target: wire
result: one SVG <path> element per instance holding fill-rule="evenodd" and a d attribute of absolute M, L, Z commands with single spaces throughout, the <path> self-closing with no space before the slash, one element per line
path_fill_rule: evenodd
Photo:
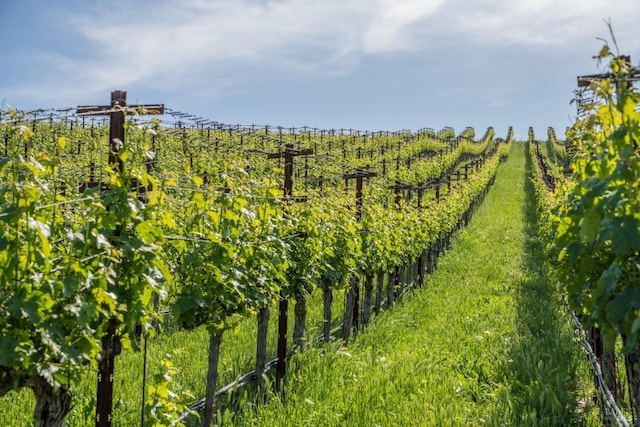
<path fill-rule="evenodd" d="M 588 358 L 591 363 L 592 369 L 604 403 L 606 407 L 605 409 L 605 413 L 612 414 L 617 426 L 622 427 L 628 427 L 629 423 L 618 406 L 615 399 L 608 386 L 603 376 L 601 367 L 595 354 L 591 346 L 586 337 L 585 332 L 580 321 L 574 312 L 569 309 L 569 311 L 574 323 L 575 329 L 580 336 L 581 343 L 587 354 Z M 564 295 L 563 297 L 566 305 L 566 298 Z"/>

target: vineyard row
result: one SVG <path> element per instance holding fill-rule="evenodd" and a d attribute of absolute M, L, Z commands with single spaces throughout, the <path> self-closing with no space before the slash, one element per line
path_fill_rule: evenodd
<path fill-rule="evenodd" d="M 397 271 L 403 265 L 417 265 L 421 272 L 434 251 L 455 230 L 492 178 L 500 157 L 508 153 L 508 145 L 493 140 L 490 132 L 481 143 L 465 138 L 445 141 L 418 135 L 381 136 L 388 144 L 386 149 L 369 148 L 369 159 L 362 155 L 364 147 L 344 151 L 342 142 L 322 141 L 323 153 L 314 140 L 306 144 L 316 148 L 297 147 L 291 142 L 240 136 L 242 148 L 231 148 L 222 153 L 216 150 L 215 140 L 203 150 L 200 140 L 185 138 L 186 130 L 164 131 L 158 121 L 137 129 L 132 121 L 123 123 L 128 136 L 104 141 L 105 129 L 90 130 L 53 123 L 20 124 L 15 113 L 2 126 L 6 154 L 0 161 L 1 280 L 4 286 L 0 307 L 2 352 L 0 356 L 0 396 L 15 388 L 30 387 L 36 394 L 36 418 L 63 416 L 71 409 L 71 385 L 90 366 L 99 365 L 97 425 L 110 424 L 113 360 L 124 348 L 139 346 L 139 335 L 154 336 L 164 308 L 169 309 L 178 324 L 189 329 L 203 324 L 210 333 L 210 370 L 204 423 L 211 417 L 217 379 L 216 366 L 222 332 L 240 316 L 257 313 L 259 325 L 267 322 L 269 306 L 279 301 L 281 321 L 277 386 L 281 391 L 286 357 L 286 318 L 288 298 L 296 300 L 294 341 L 298 346 L 304 339 L 304 301 L 312 289 L 345 290 L 347 296 L 342 337 L 347 342 L 353 326 L 360 322 L 358 304 L 363 304 L 362 322 L 367 323 L 373 303 L 370 284 L 375 276 Z M 265 337 L 259 331 L 256 371 L 262 373 L 266 364 Z M 322 173 L 346 183 L 342 189 L 322 187 Z M 293 180 L 308 180 L 304 194 L 294 188 Z M 359 303 L 359 277 L 365 278 L 364 299 Z M 396 174 L 387 176 L 387 166 L 396 157 Z M 93 177 L 75 173 L 80 168 L 93 168 Z M 355 139 L 375 147 L 376 137 Z M 355 181 L 355 202 L 349 186 L 349 181 Z M 447 197 L 440 196 L 440 187 L 447 185 Z M 316 184 L 308 184 L 312 173 Z"/>

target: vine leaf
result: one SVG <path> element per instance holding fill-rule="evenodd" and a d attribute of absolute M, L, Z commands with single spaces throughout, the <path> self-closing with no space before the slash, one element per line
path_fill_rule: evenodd
<path fill-rule="evenodd" d="M 586 244 L 592 245 L 596 238 L 598 231 L 600 223 L 600 217 L 597 212 L 593 211 L 588 212 L 581 222 L 580 237 Z"/>
<path fill-rule="evenodd" d="M 21 359 L 17 351 L 18 347 L 21 346 L 19 342 L 9 337 L 4 336 L 0 338 L 0 365 L 11 368 L 17 365 L 20 359 Z"/>

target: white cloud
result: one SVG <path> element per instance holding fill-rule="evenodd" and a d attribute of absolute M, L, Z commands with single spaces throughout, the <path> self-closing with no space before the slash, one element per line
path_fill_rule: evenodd
<path fill-rule="evenodd" d="M 570 45 L 581 44 L 586 40 L 591 40 L 600 35 L 608 36 L 608 31 L 602 20 L 612 17 L 615 29 L 616 23 L 620 23 L 624 33 L 640 18 L 640 9 L 634 0 L 614 0 L 606 2 L 598 0 L 520 0 L 516 1 L 498 0 L 478 0 L 471 2 L 464 0 L 450 0 L 447 4 L 446 15 L 445 26 L 438 26 L 437 31 L 442 31 L 445 27 L 449 29 L 451 35 L 466 42 L 487 46 L 519 45 L 525 47 L 552 47 L 565 48 Z"/>
<path fill-rule="evenodd" d="M 215 64 L 231 61 L 275 67 L 282 61 L 294 71 L 325 69 L 348 58 L 357 58 L 362 55 L 427 49 L 448 40 L 483 45 L 515 45 L 530 46 L 563 45 L 607 32 L 602 20 L 613 15 L 614 21 L 640 18 L 640 10 L 633 0 L 615 0 L 608 2 L 597 0 L 475 0 L 294 0 L 268 1 L 246 0 L 176 0 L 155 3 L 149 1 L 149 8 L 141 7 L 139 2 L 117 2 L 115 7 L 103 10 L 92 9 L 89 14 L 77 15 L 73 21 L 78 32 L 93 44 L 101 60 L 91 58 L 79 61 L 87 63 L 87 72 L 97 80 L 108 78 L 109 71 L 100 71 L 117 66 L 133 78 L 145 79 L 151 75 L 185 73 L 190 67 L 215 68 Z M 347 66 L 353 66 L 353 61 L 346 61 Z"/>
<path fill-rule="evenodd" d="M 358 19 L 367 11 L 366 2 L 348 2 L 344 4 L 337 1 L 312 2 L 306 1 L 269 1 L 265 3 L 245 0 L 235 1 L 197 2 L 193 3 L 185 0 L 162 4 L 145 20 L 139 22 L 126 20 L 120 21 L 108 15 L 84 16 L 79 31 L 86 37 L 105 49 L 107 56 L 126 57 L 135 62 L 150 64 L 159 69 L 171 69 L 177 66 L 234 60 L 258 63 L 285 58 L 304 49 L 331 53 L 337 57 L 350 52 L 351 43 L 358 31 Z M 109 22 L 123 22 L 118 25 L 110 25 Z M 134 19 L 140 18 L 132 13 Z"/>
<path fill-rule="evenodd" d="M 371 54 L 418 48 L 416 41 L 412 36 L 414 32 L 412 27 L 416 24 L 423 23 L 436 13 L 447 0 L 408 0 L 404 1 L 392 0 L 382 0 L 377 3 L 374 16 L 363 36 L 363 47 L 365 52 Z"/>
<path fill-rule="evenodd" d="M 70 25 L 66 27 L 90 47 L 91 55 L 72 56 L 78 52 L 43 53 L 36 62 L 52 73 L 46 83 L 55 82 L 56 97 L 72 98 L 79 94 L 87 95 L 140 85 L 170 89 L 205 81 L 210 94 L 261 79 L 260 69 L 286 76 L 298 75 L 331 76 L 348 74 L 356 68 L 363 56 L 395 53 L 427 55 L 434 50 L 455 49 L 457 45 L 471 45 L 480 48 L 519 46 L 523 48 L 566 49 L 596 37 L 609 35 L 602 20 L 611 17 L 621 40 L 631 38 L 633 49 L 640 45 L 636 29 L 640 16 L 637 0 L 473 0 L 139 0 L 113 0 L 108 3 L 91 3 L 83 9 L 67 9 L 68 16 L 59 18 Z M 43 92 L 42 87 L 30 84 L 33 92 Z M 25 88 L 12 88 L 12 93 L 25 93 Z"/>

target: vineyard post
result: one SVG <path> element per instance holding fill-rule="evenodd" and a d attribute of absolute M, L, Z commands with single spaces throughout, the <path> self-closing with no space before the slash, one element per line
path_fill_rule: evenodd
<path fill-rule="evenodd" d="M 396 180 L 395 184 L 394 186 L 386 187 L 389 189 L 394 190 L 394 205 L 396 209 L 400 209 L 400 207 L 402 200 L 402 190 L 406 189 L 409 187 L 408 186 Z"/>
<path fill-rule="evenodd" d="M 276 390 L 281 392 L 284 399 L 284 388 L 282 383 L 286 372 L 286 350 L 287 327 L 288 305 L 288 300 L 286 296 L 281 294 L 279 304 L 278 344 L 277 351 L 277 356 L 278 360 L 277 365 L 276 386 Z M 285 204 L 292 194 L 293 184 L 292 178 L 293 172 L 293 157 L 291 151 L 293 147 L 291 144 L 287 144 L 285 152 L 284 185 L 284 190 Z"/>
<path fill-rule="evenodd" d="M 321 175 L 316 179 L 315 180 L 317 183 L 319 187 L 319 190 L 322 194 L 323 188 L 323 183 L 327 181 L 331 181 L 331 178 L 326 178 Z"/>
<path fill-rule="evenodd" d="M 422 251 L 418 257 L 417 264 L 417 283 L 418 287 L 422 287 L 424 283 L 425 273 L 425 264 L 427 259 L 427 255 L 426 251 Z M 417 208 L 421 210 L 421 204 L 424 191 L 424 186 L 419 186 L 415 189 L 417 193 Z"/>
<path fill-rule="evenodd" d="M 279 302 L 278 344 L 277 353 L 276 390 L 281 393 L 282 398 L 284 398 L 284 390 L 283 383 L 286 372 L 286 368 L 287 350 L 286 346 L 287 330 L 288 304 L 288 300 L 285 294 L 281 291 Z M 285 145 L 285 149 L 284 153 L 275 153 L 267 155 L 269 159 L 284 158 L 285 165 L 284 170 L 284 198 L 286 204 L 292 202 L 293 184 L 293 158 L 296 156 L 308 155 L 313 154 L 313 150 L 309 149 L 301 150 L 295 150 L 293 144 L 290 143 Z"/>
<path fill-rule="evenodd" d="M 346 344 L 348 340 L 352 327 L 357 330 L 358 326 L 358 318 L 359 310 L 358 306 L 359 292 L 358 279 L 354 278 L 353 280 L 347 296 L 347 302 L 345 310 L 345 315 L 343 327 L 343 338 Z M 362 213 L 363 194 L 362 194 L 364 178 L 369 178 L 377 176 L 377 173 L 368 171 L 364 169 L 357 169 L 355 173 L 342 175 L 346 183 L 351 179 L 356 179 L 356 201 L 355 205 L 356 209 L 356 217 L 358 221 L 361 219 Z"/>
<path fill-rule="evenodd" d="M 360 220 L 362 213 L 362 201 L 363 179 L 377 176 L 377 173 L 358 168 L 356 172 L 351 174 L 344 174 L 342 177 L 346 183 L 351 179 L 356 179 L 356 211 L 357 219 Z"/>
<path fill-rule="evenodd" d="M 409 190 L 409 194 L 413 188 L 410 185 L 404 184 L 399 181 L 396 181 L 395 185 L 387 188 L 394 191 L 394 205 L 396 210 L 400 211 L 403 195 L 403 190 Z M 410 269 L 409 265 L 412 263 L 408 262 L 406 267 L 397 266 L 395 267 L 393 292 L 395 296 L 395 293 L 399 291 L 399 287 L 402 281 L 398 279 L 402 273 L 409 273 Z M 403 282 L 407 285 L 410 281 L 407 276 Z M 408 163 L 406 167 L 409 167 Z"/>
<path fill-rule="evenodd" d="M 425 190 L 424 186 L 420 186 L 418 187 L 417 188 L 417 207 L 419 210 L 422 206 L 421 207 L 422 199 L 424 194 L 424 190 Z"/>
<path fill-rule="evenodd" d="M 108 329 L 105 335 L 102 339 L 102 357 L 99 363 L 96 410 L 96 427 L 106 427 L 111 426 L 111 418 L 113 394 L 113 383 L 114 363 L 115 357 L 119 352 L 116 346 L 116 325 L 114 321 L 110 321 Z M 101 107 L 99 113 L 104 115 L 107 109 L 111 110 L 110 115 L 110 125 L 109 140 L 110 144 L 109 155 L 109 164 L 116 168 L 117 170 L 121 170 L 123 165 L 121 160 L 117 158 L 117 144 L 116 140 L 124 142 L 124 113 L 122 109 L 118 108 L 126 105 L 126 92 L 116 91 L 111 93 L 111 105 L 107 107 Z M 86 111 L 78 106 L 78 114 Z"/>
<path fill-rule="evenodd" d="M 113 403 L 113 377 L 115 356 L 121 352 L 119 340 L 116 333 L 116 321 L 112 319 L 109 324 L 106 334 L 102 339 L 102 357 L 99 363 L 96 410 L 96 427 L 111 427 L 111 418 Z M 110 166 L 121 172 L 123 168 L 123 161 L 118 156 L 119 144 L 124 144 L 125 138 L 125 124 L 126 92 L 118 90 L 111 92 L 111 103 L 107 106 L 78 106 L 76 110 L 77 114 L 85 116 L 110 115 L 110 126 L 109 139 L 110 145 L 108 161 Z M 145 110 L 151 110 L 150 114 L 164 114 L 164 105 L 138 105 L 127 107 L 140 110 L 143 115 Z"/>

